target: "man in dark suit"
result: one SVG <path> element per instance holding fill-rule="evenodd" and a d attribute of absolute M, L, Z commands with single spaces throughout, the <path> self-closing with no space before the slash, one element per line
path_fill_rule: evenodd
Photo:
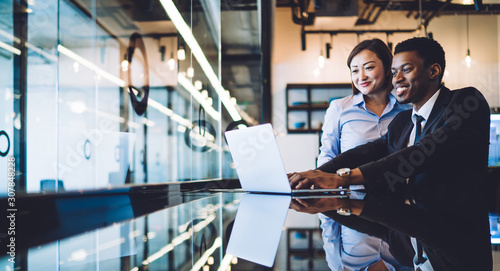
<path fill-rule="evenodd" d="M 444 50 L 436 41 L 425 38 L 413 38 L 396 45 L 392 68 L 393 82 L 399 101 L 413 104 L 413 110 L 401 112 L 389 125 L 387 134 L 380 139 L 355 148 L 342 154 L 315 170 L 290 174 L 289 178 L 291 186 L 296 188 L 317 187 L 327 188 L 346 187 L 352 184 L 363 184 L 368 192 L 383 193 L 392 199 L 412 205 L 425 211 L 440 212 L 446 217 L 456 217 L 457 221 L 449 220 L 450 227 L 465 220 L 472 229 L 457 237 L 468 241 L 471 234 L 475 234 L 475 248 L 463 248 L 472 253 L 470 257 L 475 256 L 485 269 L 491 268 L 491 253 L 487 207 L 479 191 L 486 175 L 489 139 L 489 106 L 479 91 L 472 87 L 451 91 L 441 84 L 445 66 Z M 338 209 L 339 214 L 350 214 L 349 205 Z M 424 251 L 432 253 L 424 244 Z"/>

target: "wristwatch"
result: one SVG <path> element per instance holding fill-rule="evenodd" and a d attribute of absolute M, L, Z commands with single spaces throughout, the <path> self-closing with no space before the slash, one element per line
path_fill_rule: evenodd
<path fill-rule="evenodd" d="M 351 215 L 351 209 L 350 200 L 348 199 L 344 199 L 344 203 L 342 207 L 338 209 L 337 210 L 337 214 L 345 216 L 347 216 Z"/>
<path fill-rule="evenodd" d="M 337 173 L 338 176 L 342 177 L 344 185 L 341 186 L 344 188 L 345 188 L 349 189 L 350 185 L 350 179 L 351 169 L 349 168 L 340 168 L 342 169 L 338 169 L 336 173 Z"/>
<path fill-rule="evenodd" d="M 336 171 L 338 176 L 342 177 L 344 185 L 341 187 L 349 189 L 350 185 L 350 176 L 351 172 L 350 168 L 342 168 Z M 337 214 L 345 216 L 347 216 L 351 215 L 351 208 L 349 199 L 346 199 L 344 204 L 341 208 L 337 209 Z"/>

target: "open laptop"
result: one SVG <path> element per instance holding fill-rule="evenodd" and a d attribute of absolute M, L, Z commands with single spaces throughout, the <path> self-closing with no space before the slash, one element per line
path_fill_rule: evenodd
<path fill-rule="evenodd" d="M 285 169 L 271 124 L 264 124 L 242 129 L 227 131 L 225 135 L 243 191 L 258 193 L 285 194 L 290 194 L 294 196 L 300 196 L 313 195 L 316 197 L 322 194 L 326 195 L 342 193 L 348 190 L 343 188 L 333 189 L 291 189 Z"/>

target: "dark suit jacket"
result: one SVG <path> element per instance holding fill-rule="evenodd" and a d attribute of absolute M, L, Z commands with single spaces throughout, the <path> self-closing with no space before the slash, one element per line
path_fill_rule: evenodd
<path fill-rule="evenodd" d="M 413 128 L 411 117 L 412 110 L 404 111 L 397 115 L 388 128 L 388 133 L 382 138 L 345 152 L 317 169 L 334 174 L 338 168 L 360 168 L 365 180 L 365 188 L 369 191 L 386 194 L 391 198 L 402 202 L 410 196 L 415 199 L 417 207 L 423 210 L 438 211 L 449 217 L 456 216 L 458 220 L 469 219 L 480 230 L 463 233 L 459 238 L 472 234 L 477 234 L 476 238 L 481 241 L 482 246 L 473 249 L 479 260 L 491 262 L 491 253 L 487 207 L 479 191 L 487 172 L 490 116 L 489 107 L 481 93 L 474 88 L 467 88 L 451 91 L 443 86 L 423 130 L 423 136 L 416 145 L 407 147 L 410 133 Z M 457 222 L 449 220 L 450 228 Z M 407 179 L 412 180 L 407 185 Z"/>

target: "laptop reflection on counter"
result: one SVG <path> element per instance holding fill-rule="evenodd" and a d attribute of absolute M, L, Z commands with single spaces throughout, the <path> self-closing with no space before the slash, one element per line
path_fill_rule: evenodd
<path fill-rule="evenodd" d="M 229 240 L 226 253 L 255 263 L 269 267 L 273 265 L 279 245 L 289 208 L 292 199 L 298 196 L 248 193 L 242 195 Z M 339 194 L 328 196 L 329 198 L 348 198 L 348 195 Z M 315 196 L 308 195 L 309 198 L 320 198 L 327 197 L 323 195 Z"/>
<path fill-rule="evenodd" d="M 291 200 L 291 196 L 257 194 L 249 193 L 242 196 L 236 216 L 234 224 L 229 240 L 226 253 L 249 261 L 269 267 L 273 265 L 279 244 L 283 228 L 287 215 Z"/>
<path fill-rule="evenodd" d="M 317 195 L 327 195 L 333 193 L 344 192 L 348 190 L 343 188 L 331 189 L 291 189 L 285 169 L 271 124 L 263 124 L 242 129 L 227 131 L 225 135 L 228 146 L 235 165 L 236 171 L 243 190 L 249 192 L 258 193 L 298 195 L 312 194 Z"/>

